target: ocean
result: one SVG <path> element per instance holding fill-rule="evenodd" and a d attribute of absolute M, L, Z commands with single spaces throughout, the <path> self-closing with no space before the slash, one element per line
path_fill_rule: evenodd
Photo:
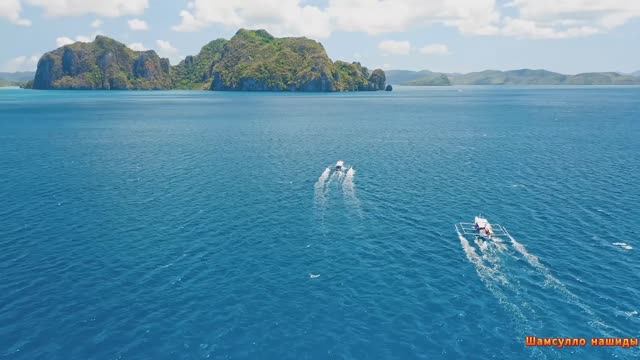
<path fill-rule="evenodd" d="M 566 359 L 639 358 L 640 349 L 584 347 L 525 347 L 525 337 L 638 338 L 640 331 L 640 87 L 398 87 L 392 92 L 335 93 L 111 92 L 2 90 L 0 98 L 0 359 Z M 507 229 L 510 235 L 485 243 L 456 233 L 455 223 L 472 221 L 478 213 Z M 346 162 L 343 172 L 334 170 L 338 159 Z"/>

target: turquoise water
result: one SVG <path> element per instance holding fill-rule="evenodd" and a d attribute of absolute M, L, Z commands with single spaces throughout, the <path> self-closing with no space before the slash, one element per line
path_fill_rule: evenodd
<path fill-rule="evenodd" d="M 532 349 L 524 347 L 524 336 L 600 337 L 605 336 L 637 337 L 640 324 L 640 120 L 640 87 L 471 87 L 463 88 L 400 88 L 393 92 L 342 94 L 266 94 L 195 92 L 45 92 L 18 90 L 0 92 L 0 359 L 373 359 L 638 358 L 639 349 Z M 473 239 L 459 238 L 453 224 L 471 220 L 479 213 L 506 227 L 514 238 L 479 246 Z M 344 176 L 321 174 L 340 159 L 356 171 Z"/>

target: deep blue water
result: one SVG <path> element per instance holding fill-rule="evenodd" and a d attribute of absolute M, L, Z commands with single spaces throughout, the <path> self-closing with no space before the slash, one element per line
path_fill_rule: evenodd
<path fill-rule="evenodd" d="M 524 336 L 600 337 L 605 336 L 639 337 L 640 320 L 640 87 L 470 87 L 462 88 L 400 88 L 391 93 L 319 94 L 262 94 L 202 92 L 44 92 L 21 90 L 0 90 L 0 359 L 379 359 L 634 358 L 640 356 L 639 349 L 532 349 L 524 347 Z M 459 238 L 453 224 L 472 220 L 479 212 L 506 227 L 514 238 L 482 248 L 471 239 Z M 322 177 L 323 170 L 342 158 L 356 175 Z"/>

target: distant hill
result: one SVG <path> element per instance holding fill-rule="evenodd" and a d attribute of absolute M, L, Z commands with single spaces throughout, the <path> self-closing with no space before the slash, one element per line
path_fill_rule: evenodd
<path fill-rule="evenodd" d="M 451 83 L 457 85 L 502 85 L 506 84 L 511 85 L 553 85 L 562 84 L 566 79 L 566 75 L 556 73 L 544 70 L 539 70 L 522 69 L 518 70 L 506 71 L 487 70 L 480 72 L 474 72 L 466 74 L 456 75 L 450 75 Z"/>
<path fill-rule="evenodd" d="M 0 79 L 2 80 L 16 82 L 25 82 L 33 79 L 35 74 L 35 72 L 31 72 L 25 71 L 27 72 L 0 72 Z"/>
<path fill-rule="evenodd" d="M 613 72 L 603 72 L 583 73 L 575 75 L 566 75 L 545 70 L 520 69 L 508 71 L 488 70 L 464 74 L 452 73 L 447 74 L 427 71 L 388 70 L 386 74 L 388 83 L 400 85 L 515 85 L 625 85 L 640 84 L 640 78 Z M 448 78 L 448 83 L 443 78 Z"/>
<path fill-rule="evenodd" d="M 433 72 L 427 70 L 423 70 L 418 72 L 418 76 L 406 82 L 407 85 L 420 86 L 446 86 L 451 85 L 450 80 L 446 74 Z"/>
<path fill-rule="evenodd" d="M 22 86 L 29 81 L 33 79 L 35 72 L 0 72 L 0 87 L 17 86 Z"/>
<path fill-rule="evenodd" d="M 633 72 L 631 75 L 635 77 L 640 77 L 640 71 L 635 71 L 637 72 Z"/>
<path fill-rule="evenodd" d="M 584 73 L 568 76 L 565 82 L 566 84 L 575 85 L 633 85 L 640 84 L 640 79 L 633 76 L 620 74 L 616 72 L 607 72 L 597 73 Z"/>
<path fill-rule="evenodd" d="M 415 71 L 405 70 L 387 70 L 385 72 L 387 83 L 391 84 L 404 85 L 433 86 L 446 86 L 451 84 L 447 74 L 428 71 L 428 70 Z"/>

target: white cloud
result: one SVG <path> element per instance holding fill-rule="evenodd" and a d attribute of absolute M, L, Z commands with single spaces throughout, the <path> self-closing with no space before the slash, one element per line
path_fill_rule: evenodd
<path fill-rule="evenodd" d="M 147 50 L 142 43 L 136 42 L 138 43 L 131 43 L 127 45 L 127 47 L 135 51 L 145 51 Z"/>
<path fill-rule="evenodd" d="M 169 58 L 170 62 L 175 64 L 175 63 L 179 62 L 180 58 L 179 54 L 179 50 L 172 45 L 169 41 L 161 40 L 156 40 L 156 45 L 158 48 L 158 54 L 163 57 Z"/>
<path fill-rule="evenodd" d="M 129 15 L 141 15 L 149 6 L 149 0 L 111 0 L 107 1 L 103 0 L 0 0 L 0 18 L 5 18 L 15 24 L 22 26 L 31 26 L 31 21 L 21 17 L 22 5 L 25 4 L 42 9 L 46 16 L 56 17 L 71 16 L 78 16 L 92 14 L 108 17 L 115 17 Z M 97 20 L 91 26 L 98 27 L 93 25 Z"/>
<path fill-rule="evenodd" d="M 138 15 L 143 13 L 149 5 L 148 0 L 111 0 L 107 1 L 103 0 L 22 0 L 27 4 L 42 8 L 47 16 L 77 16 L 91 14 L 107 17 L 115 17 L 129 15 Z"/>
<path fill-rule="evenodd" d="M 500 32 L 504 35 L 522 38 L 543 39 L 559 39 L 572 38 L 592 35 L 600 32 L 603 30 L 590 26 L 573 26 L 565 28 L 560 28 L 530 20 L 506 18 L 505 23 Z"/>
<path fill-rule="evenodd" d="M 36 67 L 40 57 L 40 55 L 33 55 L 31 56 L 19 56 L 10 60 L 3 65 L 2 70 L 7 72 L 28 71 L 33 71 Z"/>
<path fill-rule="evenodd" d="M 31 21 L 27 19 L 21 18 L 20 14 L 22 9 L 20 0 L 0 0 L 0 17 L 5 18 L 15 24 L 21 26 L 31 26 Z"/>
<path fill-rule="evenodd" d="M 91 27 L 94 28 L 99 28 L 103 23 L 104 22 L 100 19 L 96 19 L 91 23 Z"/>
<path fill-rule="evenodd" d="M 634 0 L 567 0 L 563 1 L 549 0 L 513 0 L 505 6 L 514 7 L 518 13 L 517 17 L 505 17 L 501 31 L 501 35 L 531 38 L 560 39 L 587 36 L 604 32 L 623 25 L 632 19 L 640 17 L 640 1 Z"/>
<path fill-rule="evenodd" d="M 57 47 L 61 47 L 67 45 L 72 44 L 76 42 L 91 42 L 92 38 L 88 36 L 78 35 L 73 39 L 69 37 L 65 36 L 57 37 L 56 39 L 56 43 Z"/>
<path fill-rule="evenodd" d="M 170 54 L 174 54 L 178 52 L 178 51 L 179 50 L 172 46 L 170 42 L 169 41 L 161 40 L 156 40 L 156 44 L 159 48 L 161 52 Z"/>
<path fill-rule="evenodd" d="M 451 54 L 447 46 L 443 44 L 430 44 L 420 48 L 419 52 L 422 54 L 427 55 L 447 55 Z"/>
<path fill-rule="evenodd" d="M 180 24 L 172 28 L 177 31 L 196 31 L 213 24 L 219 24 L 231 27 L 263 28 L 277 35 L 303 35 L 315 37 L 327 37 L 335 31 L 363 32 L 373 34 L 405 31 L 411 26 L 424 25 L 436 22 L 457 27 L 464 33 L 487 33 L 495 30 L 495 22 L 500 19 L 493 0 L 329 0 L 325 7 L 304 5 L 301 0 L 233 0 L 221 1 L 195 0 L 179 13 L 182 19 Z"/>
<path fill-rule="evenodd" d="M 411 27 L 428 25 L 434 23 L 440 23 L 450 26 L 457 27 L 460 32 L 470 34 L 485 33 L 495 26 L 499 16 L 494 0 L 450 0 L 446 1 L 436 0 L 356 0 L 347 1 L 330 0 L 327 10 L 339 30 L 364 32 L 370 34 L 375 34 L 404 31 Z"/>
<path fill-rule="evenodd" d="M 305 5 L 302 0 L 229 0 L 223 1 L 193 0 L 188 2 L 186 8 L 180 12 L 181 22 L 172 28 L 177 31 L 197 31 L 214 24 L 235 28 L 241 27 L 264 28 L 276 35 L 301 35 L 319 38 L 327 37 L 337 31 L 361 32 L 372 34 L 406 31 L 411 28 L 440 24 L 455 28 L 461 33 L 467 35 L 489 35 L 557 39 L 584 36 L 601 33 L 620 26 L 635 18 L 640 17 L 640 0 L 514 0 L 502 6 L 495 0 L 328 0 L 325 6 Z M 509 16 L 504 14 L 504 7 L 510 7 Z"/>
<path fill-rule="evenodd" d="M 74 43 L 76 41 L 68 37 L 64 36 L 62 37 L 57 37 L 56 39 L 56 43 L 57 47 L 60 47 Z"/>
<path fill-rule="evenodd" d="M 382 51 L 384 55 L 406 55 L 410 53 L 411 49 L 411 45 L 409 41 L 402 41 L 386 40 L 378 43 L 378 48 Z"/>
<path fill-rule="evenodd" d="M 148 25 L 145 21 L 138 19 L 132 19 L 127 21 L 130 29 L 136 31 L 145 31 L 149 29 Z"/>
<path fill-rule="evenodd" d="M 263 28 L 277 36 L 293 35 L 298 36 L 308 36 L 318 38 L 327 38 L 331 33 L 331 26 L 329 14 L 318 7 L 300 4 L 300 0 L 264 0 L 258 1 L 250 0 L 211 1 L 205 0 L 194 0 L 186 9 L 179 12 L 182 19 L 180 24 L 173 27 L 174 31 L 197 31 L 213 24 L 218 24 L 233 28 L 245 27 L 250 28 Z"/>

